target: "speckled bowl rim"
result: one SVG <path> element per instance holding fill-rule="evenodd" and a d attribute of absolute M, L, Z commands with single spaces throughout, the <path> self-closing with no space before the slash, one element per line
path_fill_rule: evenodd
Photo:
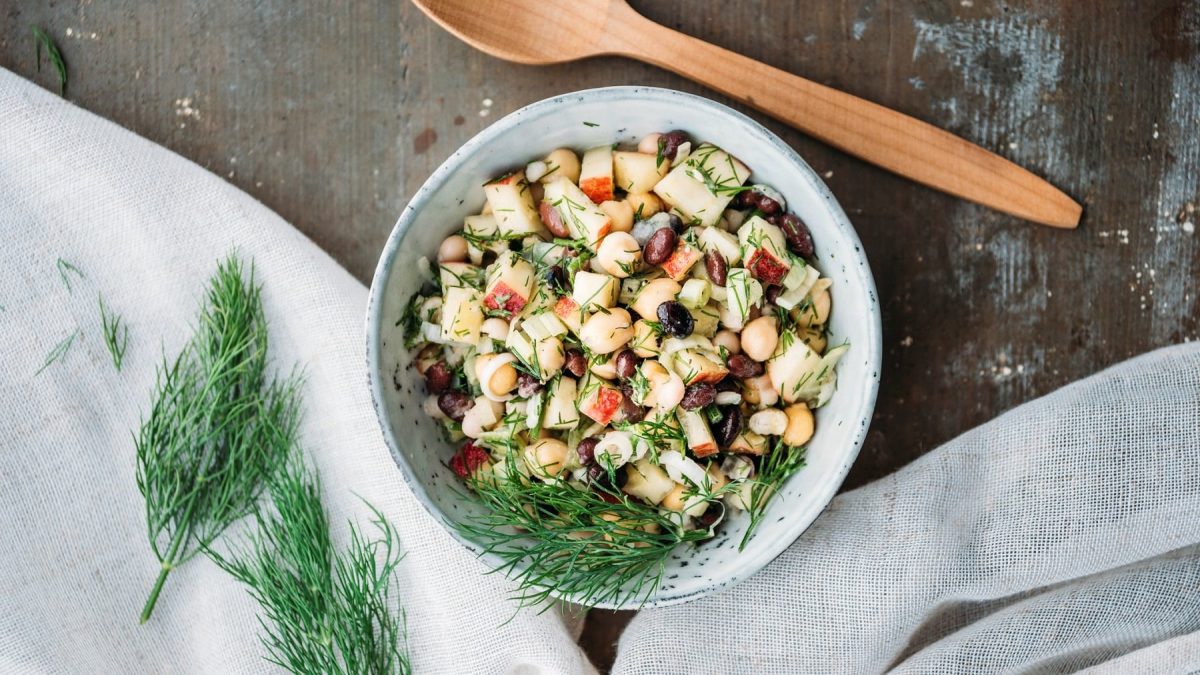
<path fill-rule="evenodd" d="M 796 169 L 822 199 L 839 235 L 843 237 L 855 264 L 853 273 L 868 293 L 865 297 L 868 344 L 854 346 L 866 352 L 870 382 L 863 396 L 852 443 L 845 448 L 843 461 L 834 478 L 821 484 L 821 489 L 807 500 L 807 509 L 788 514 L 789 526 L 782 535 L 748 559 L 728 576 L 695 590 L 665 594 L 624 603 L 598 603 L 590 606 L 607 609 L 643 609 L 683 603 L 735 585 L 756 573 L 779 556 L 803 534 L 832 501 L 858 455 L 867 435 L 877 398 L 882 361 L 882 336 L 881 315 L 875 283 L 858 235 L 834 195 L 798 153 L 767 128 L 741 112 L 704 97 L 665 88 L 633 86 L 619 86 L 582 90 L 551 97 L 523 107 L 501 118 L 466 142 L 433 172 L 405 206 L 384 247 L 369 292 L 366 320 L 367 365 L 372 401 L 385 441 L 407 484 L 423 507 L 447 532 L 492 569 L 499 567 L 500 557 L 484 551 L 478 544 L 462 536 L 432 503 L 421 480 L 417 480 L 392 431 L 383 393 L 388 377 L 380 371 L 381 356 L 383 297 L 396 251 L 433 192 L 474 153 L 509 129 L 525 116 L 584 102 L 641 97 L 700 107 L 747 128 L 755 136 L 793 162 Z M 572 602 L 554 591 L 554 597 Z"/>

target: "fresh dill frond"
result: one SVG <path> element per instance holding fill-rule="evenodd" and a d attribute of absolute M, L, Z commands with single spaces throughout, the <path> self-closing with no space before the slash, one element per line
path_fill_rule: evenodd
<path fill-rule="evenodd" d="M 45 360 L 41 367 L 34 373 L 35 377 L 51 365 L 59 362 L 63 360 L 73 345 L 75 340 L 81 333 L 78 328 L 70 334 L 56 345 L 47 355 Z"/>
<path fill-rule="evenodd" d="M 69 293 L 73 292 L 70 275 L 75 274 L 81 279 L 86 277 L 80 269 L 68 261 L 58 257 L 56 262 L 56 266 L 59 272 L 61 278 Z"/>
<path fill-rule="evenodd" d="M 769 502 L 783 484 L 806 464 L 806 448 L 785 445 L 780 437 L 771 449 L 761 458 L 757 475 L 752 481 L 748 509 L 750 520 L 739 546 L 739 551 L 744 549 L 754 531 L 765 514 Z"/>
<path fill-rule="evenodd" d="M 504 464 L 508 473 L 501 475 L 482 474 L 468 482 L 484 509 L 453 524 L 459 532 L 501 560 L 496 569 L 518 580 L 514 598 L 522 606 L 548 605 L 553 596 L 586 605 L 648 600 L 662 582 L 667 558 L 680 543 L 701 541 L 709 535 L 703 530 L 686 530 L 654 508 L 631 499 L 618 490 L 581 490 L 523 477 L 517 467 L 522 458 L 511 452 Z"/>
<path fill-rule="evenodd" d="M 332 541 L 327 514 L 322 506 L 320 482 L 316 474 L 306 469 L 297 454 L 284 462 L 269 481 L 270 509 L 261 508 L 255 512 L 256 527 L 225 556 L 209 549 L 208 554 L 225 570 L 245 585 L 262 608 L 260 637 L 272 662 L 294 673 L 309 675 L 342 674 L 409 675 L 412 666 L 407 652 L 403 612 L 395 613 L 389 607 L 394 569 L 402 558 L 395 530 L 373 505 L 373 538 L 351 522 L 349 545 L 338 551 Z"/>
<path fill-rule="evenodd" d="M 35 44 L 35 56 L 37 71 L 41 73 L 42 55 L 42 50 L 45 49 L 48 59 L 57 71 L 60 87 L 60 96 L 65 97 L 65 90 L 67 83 L 67 68 L 61 53 L 53 39 L 44 30 L 37 26 L 31 26 Z"/>
<path fill-rule="evenodd" d="M 253 269 L 247 274 L 238 258 L 230 257 L 221 263 L 209 283 L 194 335 L 173 362 L 164 361 L 158 371 L 152 407 L 136 436 L 137 484 L 146 501 L 148 540 L 162 567 L 139 618 L 148 621 L 169 572 L 211 544 L 230 524 L 251 512 L 264 487 L 264 482 L 289 451 L 296 438 L 299 407 L 299 378 L 269 379 L 267 371 L 268 334 L 259 285 L 255 285 Z"/>
<path fill-rule="evenodd" d="M 128 327 L 119 314 L 109 313 L 101 295 L 98 299 L 100 309 L 104 342 L 119 373 L 121 369 L 128 342 Z"/>

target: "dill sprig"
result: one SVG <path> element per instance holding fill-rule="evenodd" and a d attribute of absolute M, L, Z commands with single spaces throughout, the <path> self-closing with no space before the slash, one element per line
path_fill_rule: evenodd
<path fill-rule="evenodd" d="M 78 328 L 70 334 L 56 345 L 47 355 L 43 364 L 34 374 L 35 377 L 51 365 L 63 360 L 73 345 L 75 340 L 81 333 Z"/>
<path fill-rule="evenodd" d="M 785 481 L 806 465 L 806 448 L 785 445 L 780 437 L 768 452 L 761 458 L 757 476 L 752 480 L 748 508 L 750 520 L 739 546 L 739 551 L 744 549 L 756 527 L 764 516 L 769 502 Z"/>
<path fill-rule="evenodd" d="M 68 261 L 61 258 L 56 259 L 56 266 L 61 278 L 69 293 L 73 293 L 73 289 L 71 283 L 70 275 L 75 274 L 81 279 L 86 277 L 80 269 Z"/>
<path fill-rule="evenodd" d="M 229 573 L 247 586 L 264 611 L 262 640 L 270 660 L 292 672 L 317 675 L 333 673 L 411 674 L 410 658 L 401 643 L 404 635 L 403 613 L 394 613 L 389 606 L 392 573 L 401 559 L 396 534 L 381 512 L 371 506 L 376 537 L 370 538 L 352 523 L 348 548 L 339 552 L 334 546 L 317 476 L 305 468 L 297 455 L 282 464 L 269 481 L 271 512 L 259 508 L 255 514 L 256 526 L 246 539 L 224 556 L 209 549 L 210 556 Z"/>
<path fill-rule="evenodd" d="M 501 559 L 496 569 L 519 581 L 514 597 L 522 606 L 547 604 L 553 596 L 586 605 L 637 600 L 644 603 L 657 590 L 665 571 L 665 561 L 678 544 L 702 540 L 709 535 L 704 530 L 684 530 L 666 516 L 614 489 L 579 490 L 557 483 L 525 479 L 516 466 L 522 460 L 511 452 L 504 464 L 508 473 L 498 476 L 482 475 L 468 482 L 483 505 L 482 513 L 468 517 L 453 524 L 462 534 Z"/>
<path fill-rule="evenodd" d="M 128 327 L 119 314 L 109 313 L 101 295 L 98 299 L 100 309 L 104 341 L 118 373 L 121 369 L 128 342 Z"/>
<path fill-rule="evenodd" d="M 142 623 L 149 619 L 169 572 L 212 543 L 231 523 L 251 512 L 267 478 L 295 441 L 299 405 L 298 378 L 267 380 L 267 330 L 259 286 L 255 286 L 252 268 L 247 279 L 240 262 L 232 256 L 220 264 L 208 287 L 194 336 L 172 363 L 165 360 L 158 372 L 153 406 L 136 436 L 137 484 L 145 499 L 149 543 L 162 567 L 139 618 Z"/>
<path fill-rule="evenodd" d="M 65 97 L 65 90 L 67 83 L 67 68 L 60 51 L 52 38 L 38 26 L 31 26 L 35 44 L 35 56 L 37 71 L 41 73 L 42 55 L 42 50 L 45 49 L 48 59 L 57 71 L 60 87 L 60 96 Z"/>

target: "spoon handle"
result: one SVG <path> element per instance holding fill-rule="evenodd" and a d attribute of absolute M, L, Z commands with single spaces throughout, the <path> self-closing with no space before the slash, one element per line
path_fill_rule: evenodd
<path fill-rule="evenodd" d="M 617 26 L 616 52 L 674 72 L 723 93 L 839 149 L 892 172 L 941 191 L 1034 222 L 1061 228 L 1076 228 L 1083 208 L 1053 185 L 1000 156 L 927 123 L 854 96 L 805 79 L 651 22 L 626 6 L 609 26 Z"/>

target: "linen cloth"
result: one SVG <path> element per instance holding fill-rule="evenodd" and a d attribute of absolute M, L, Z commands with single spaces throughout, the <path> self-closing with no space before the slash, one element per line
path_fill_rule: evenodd
<path fill-rule="evenodd" d="M 332 523 L 368 517 L 353 491 L 380 507 L 397 527 L 408 556 L 400 566 L 399 600 L 407 610 L 411 653 L 418 673 L 593 673 L 573 641 L 571 626 L 555 613 L 516 612 L 504 598 L 508 585 L 456 545 L 410 496 L 384 446 L 368 399 L 362 330 L 365 290 L 309 241 L 258 203 L 204 170 L 0 70 L 0 338 L 5 349 L 0 376 L 0 673 L 183 672 L 212 673 L 271 672 L 256 638 L 255 605 L 241 587 L 201 557 L 172 573 L 150 624 L 138 627 L 136 617 L 158 567 L 147 544 L 130 434 L 146 406 L 160 354 L 175 354 L 189 333 L 199 294 L 219 259 L 234 249 L 255 263 L 270 321 L 273 359 L 283 368 L 304 363 L 308 375 L 304 446 L 321 474 Z M 1200 664 L 1200 349 L 1192 345 L 1159 350 L 1027 404 L 936 450 L 892 476 L 839 497 L 809 531 L 768 568 L 732 589 L 689 604 L 641 612 L 622 637 L 615 673 L 981 672 L 1064 672 L 1090 667 L 1113 673 L 1196 671 Z M 100 338 L 97 293 L 131 325 L 125 369 L 116 373 Z M 75 330 L 79 336 L 63 359 L 34 376 L 52 347 Z M 54 264 L 60 257 L 84 271 L 68 291 Z"/>
<path fill-rule="evenodd" d="M 192 331 L 201 295 L 219 260 L 234 251 L 253 265 L 263 289 L 273 363 L 284 372 L 301 363 L 307 376 L 301 444 L 322 478 L 325 502 L 335 534 L 345 542 L 347 518 L 369 527 L 370 515 L 356 494 L 380 508 L 395 526 L 407 556 L 398 568 L 398 596 L 404 609 L 416 673 L 594 673 L 558 612 L 515 611 L 504 599 L 509 586 L 444 532 L 407 491 L 382 439 L 369 398 L 365 368 L 365 288 L 296 230 L 228 183 L 168 151 L 63 101 L 6 71 L 0 70 L 0 340 L 0 427 L 0 673 L 231 673 L 274 672 L 257 640 L 256 606 L 244 588 L 202 556 L 171 572 L 150 622 L 140 627 L 136 619 L 159 568 L 146 540 L 144 502 L 135 484 L 135 452 L 130 434 L 149 407 L 156 366 L 164 353 L 173 359 Z M 129 346 L 121 373 L 114 368 L 101 336 L 98 295 L 129 323 Z M 35 377 L 49 350 L 75 330 L 80 334 L 64 357 Z M 59 257 L 83 272 L 68 291 L 55 266 Z"/>

